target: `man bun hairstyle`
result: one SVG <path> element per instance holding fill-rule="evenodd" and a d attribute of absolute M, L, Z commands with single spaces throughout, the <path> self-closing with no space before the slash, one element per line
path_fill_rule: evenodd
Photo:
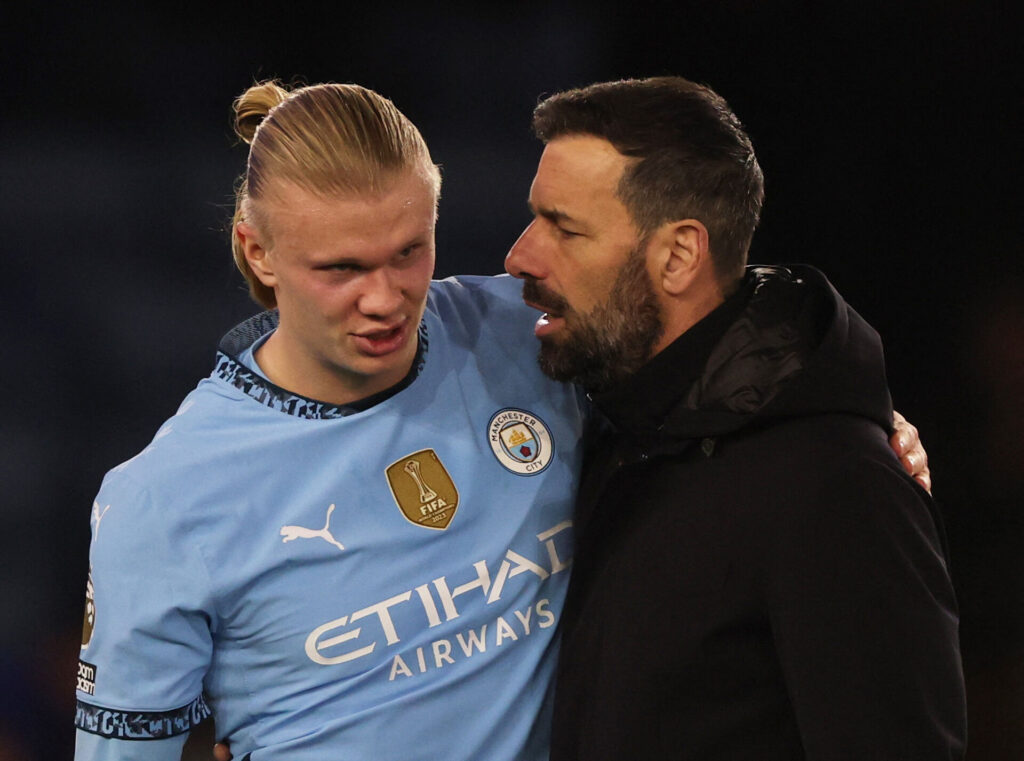
<path fill-rule="evenodd" d="M 708 228 L 713 265 L 719 282 L 728 287 L 742 276 L 751 240 L 760 217 L 764 197 L 763 176 L 750 140 L 741 124 L 724 99 L 709 88 L 679 77 L 657 77 L 600 83 L 552 95 L 538 104 L 533 115 L 534 134 L 546 143 L 563 136 L 590 135 L 608 140 L 622 155 L 634 159 L 624 172 L 616 193 L 629 212 L 642 238 L 666 222 L 690 218 L 699 220 Z"/>
<path fill-rule="evenodd" d="M 232 251 L 235 264 L 247 281 L 252 298 L 267 309 L 277 306 L 274 291 L 263 284 L 250 269 L 235 228 L 241 220 L 255 227 L 270 241 L 274 233 L 263 204 L 281 184 L 291 184 L 320 197 L 385 192 L 396 178 L 408 170 L 420 173 L 433 185 L 436 197 L 440 190 L 440 174 L 418 129 L 390 100 L 367 88 L 352 84 L 318 84 L 290 89 L 273 79 L 252 85 L 233 102 L 235 132 L 249 147 L 247 166 L 237 185 L 235 210 L 232 223 Z"/>
<path fill-rule="evenodd" d="M 237 136 L 247 144 L 251 145 L 257 129 L 271 109 L 287 99 L 289 92 L 275 81 L 269 80 L 250 87 L 233 102 L 234 119 L 234 128 Z"/>

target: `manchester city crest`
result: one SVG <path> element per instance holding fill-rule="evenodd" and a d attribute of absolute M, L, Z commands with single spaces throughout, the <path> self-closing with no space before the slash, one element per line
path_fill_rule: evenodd
<path fill-rule="evenodd" d="M 540 418 L 525 410 L 513 408 L 506 408 L 494 414 L 488 424 L 487 437 L 493 453 L 501 465 L 510 471 L 519 475 L 535 475 L 541 472 L 550 464 L 553 453 L 553 445 L 548 427 Z"/>

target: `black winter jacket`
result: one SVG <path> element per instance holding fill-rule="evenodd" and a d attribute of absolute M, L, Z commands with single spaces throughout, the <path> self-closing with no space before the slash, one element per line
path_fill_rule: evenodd
<path fill-rule="evenodd" d="M 622 387 L 593 398 L 606 420 L 584 474 L 576 520 L 576 553 L 563 624 L 563 642 L 557 682 L 552 761 L 658 759 L 911 761 L 962 758 L 966 731 L 956 605 L 947 570 L 939 520 L 929 496 L 903 471 L 887 442 L 891 411 L 879 337 L 812 267 L 751 267 L 739 292 L 652 360 Z"/>

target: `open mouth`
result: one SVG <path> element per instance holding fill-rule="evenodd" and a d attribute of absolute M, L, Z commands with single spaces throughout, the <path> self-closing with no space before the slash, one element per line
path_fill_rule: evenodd
<path fill-rule="evenodd" d="M 405 344 L 407 322 L 403 322 L 392 328 L 376 331 L 371 331 L 353 335 L 353 340 L 361 352 L 373 356 L 384 356 L 401 348 Z"/>
<path fill-rule="evenodd" d="M 541 338 L 553 334 L 565 326 L 565 319 L 564 312 L 560 309 L 550 308 L 532 303 L 527 304 L 532 308 L 538 309 L 543 312 L 534 325 L 534 333 L 536 337 Z"/>
<path fill-rule="evenodd" d="M 535 337 L 541 338 L 555 332 L 564 326 L 565 320 L 563 316 L 552 313 L 544 313 L 536 322 L 534 328 Z"/>
<path fill-rule="evenodd" d="M 534 326 L 534 334 L 539 338 L 552 334 L 564 326 L 565 322 L 565 315 L 568 306 L 566 301 L 554 292 L 531 279 L 527 279 L 523 286 L 523 298 L 526 305 L 543 313 Z"/>
<path fill-rule="evenodd" d="M 535 336 L 540 338 L 555 332 L 565 324 L 564 310 L 561 305 L 551 305 L 539 303 L 533 300 L 524 299 L 524 303 L 529 307 L 542 312 L 542 314 L 535 323 L 534 330 Z"/>

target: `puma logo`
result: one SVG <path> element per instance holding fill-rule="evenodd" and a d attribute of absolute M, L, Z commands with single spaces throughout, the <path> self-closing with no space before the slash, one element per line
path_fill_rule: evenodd
<path fill-rule="evenodd" d="M 312 529 L 300 526 L 289 525 L 281 528 L 280 534 L 283 538 L 283 544 L 299 538 L 321 538 L 341 550 L 346 548 L 335 539 L 329 529 L 331 516 L 336 507 L 333 503 L 327 509 L 325 525 L 320 529 Z"/>
<path fill-rule="evenodd" d="M 93 535 L 93 542 L 95 542 L 98 537 L 101 522 L 106 513 L 110 508 L 109 504 L 103 508 L 101 512 L 97 501 L 94 501 L 92 511 L 92 518 L 95 522 L 95 527 Z"/>

